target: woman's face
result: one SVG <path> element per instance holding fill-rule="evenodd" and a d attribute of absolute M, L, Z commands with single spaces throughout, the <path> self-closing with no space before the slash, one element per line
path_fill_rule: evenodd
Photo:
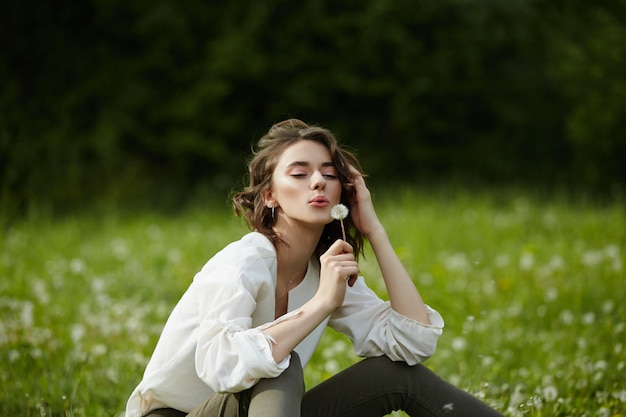
<path fill-rule="evenodd" d="M 312 225 L 324 226 L 332 220 L 330 213 L 332 207 L 340 202 L 342 190 L 342 185 L 338 177 L 338 173 L 332 161 L 330 153 L 327 147 L 320 143 L 308 140 L 301 140 L 287 147 L 280 157 L 273 173 L 271 191 L 266 194 L 266 205 L 276 207 L 277 213 L 277 225 L 290 223 L 295 221 Z"/>

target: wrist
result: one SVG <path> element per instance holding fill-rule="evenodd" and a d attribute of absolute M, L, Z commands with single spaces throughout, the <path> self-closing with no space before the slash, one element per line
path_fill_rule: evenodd
<path fill-rule="evenodd" d="M 307 303 L 309 309 L 312 314 L 319 315 L 319 317 L 323 319 L 330 315 L 336 308 L 331 299 L 330 299 L 319 292 Z"/>
<path fill-rule="evenodd" d="M 380 222 L 375 227 L 371 228 L 365 235 L 366 239 L 371 243 L 377 239 L 382 238 L 387 238 L 386 231 Z"/>

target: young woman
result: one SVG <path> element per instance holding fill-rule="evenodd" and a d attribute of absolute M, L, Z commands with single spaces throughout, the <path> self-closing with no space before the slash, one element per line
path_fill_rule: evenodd
<path fill-rule="evenodd" d="M 426 305 L 391 246 L 385 230 L 377 216 L 359 164 L 355 156 L 339 147 L 331 131 L 293 119 L 275 124 L 261 140 L 249 167 L 250 185 L 232 198 L 236 213 L 244 216 L 253 231 L 216 254 L 200 271 L 169 317 L 143 378 L 128 400 L 126 416 L 259 417 L 335 416 L 378 417 L 400 409 L 412 416 L 497 416 L 501 415 L 470 395 L 440 379 L 420 363 L 432 355 L 444 324 L 440 314 Z M 302 373 L 327 325 L 349 336 L 358 355 L 367 358 L 306 392 Z M 390 302 L 382 301 L 359 275 L 358 256 L 362 251 L 364 239 L 369 241 L 381 271 Z M 342 224 L 331 217 L 331 209 L 339 203 L 349 207 L 349 214 Z M 343 240 L 342 225 L 348 234 Z"/>

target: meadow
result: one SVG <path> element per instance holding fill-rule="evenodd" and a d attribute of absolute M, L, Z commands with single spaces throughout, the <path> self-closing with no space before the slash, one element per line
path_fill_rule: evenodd
<path fill-rule="evenodd" d="M 625 283 L 626 211 L 621 199 L 599 202 L 582 195 L 554 195 L 521 190 L 473 191 L 449 188 L 441 190 L 410 189 L 374 190 L 375 203 L 394 245 L 427 303 L 440 311 L 447 323 L 434 356 L 425 363 L 439 375 L 475 395 L 508 416 L 626 416 L 626 287 Z M 247 231 L 243 222 L 232 214 L 222 197 L 174 213 L 148 209 L 124 214 L 116 210 L 90 209 L 78 215 L 55 217 L 34 214 L 4 226 L 0 255 L 0 416 L 115 416 L 122 415 L 127 397 L 139 380 L 167 316 L 199 268 L 218 250 Z M 310 387 L 357 360 L 344 336 L 328 329 L 317 353 L 306 369 L 306 383 Z M 372 254 L 368 251 L 360 269 L 368 284 L 385 296 Z"/>

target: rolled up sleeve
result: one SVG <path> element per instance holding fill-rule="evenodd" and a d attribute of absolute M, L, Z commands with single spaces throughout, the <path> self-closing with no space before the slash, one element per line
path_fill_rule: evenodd
<path fill-rule="evenodd" d="M 421 323 L 400 314 L 392 309 L 390 303 L 382 300 L 365 284 L 363 278 L 359 278 L 354 286 L 348 290 L 343 306 L 334 313 L 328 325 L 345 334 L 352 340 L 356 354 L 365 357 L 373 357 L 385 355 L 395 361 L 403 361 L 410 365 L 414 365 L 424 361 L 434 354 L 439 336 L 443 333 L 444 320 L 437 311 L 427 306 L 430 324 Z"/>
<path fill-rule="evenodd" d="M 239 392 L 252 386 L 262 378 L 274 378 L 281 374 L 289 365 L 289 357 L 277 364 L 272 355 L 272 338 L 262 331 L 270 323 L 255 328 L 251 328 L 252 322 L 251 315 L 256 306 L 254 293 L 237 279 L 228 279 L 228 276 L 237 275 L 237 271 L 233 273 L 223 273 L 226 279 L 195 283 L 201 296 L 199 303 L 201 321 L 198 327 L 197 342 L 195 352 L 195 365 L 197 375 L 215 392 Z"/>
<path fill-rule="evenodd" d="M 239 392 L 252 386 L 262 378 L 274 378 L 281 374 L 289 365 L 289 357 L 277 365 L 272 356 L 271 343 L 273 342 L 269 336 L 258 329 L 251 329 L 237 323 L 237 320 L 227 323 L 212 320 L 201 327 L 205 329 L 199 339 L 196 351 L 196 370 L 200 378 L 205 381 L 210 388 L 216 392 Z"/>

